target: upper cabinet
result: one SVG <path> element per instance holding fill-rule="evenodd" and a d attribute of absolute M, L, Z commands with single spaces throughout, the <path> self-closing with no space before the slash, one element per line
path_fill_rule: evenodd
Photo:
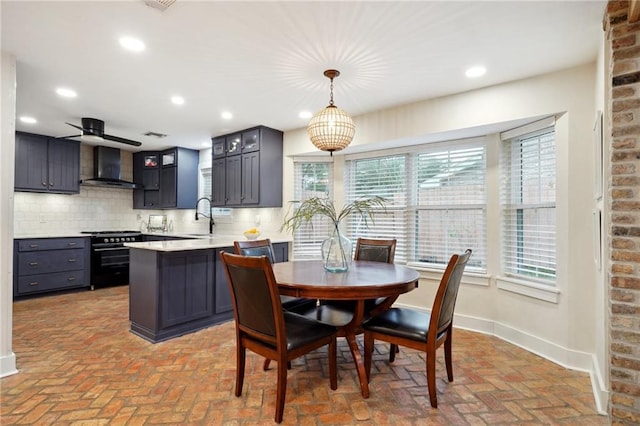
<path fill-rule="evenodd" d="M 212 138 L 212 198 L 214 206 L 239 207 L 282 207 L 282 188 L 283 132 L 263 126 L 259 126 L 228 135 Z M 224 153 L 219 147 L 224 145 Z"/>
<path fill-rule="evenodd" d="M 184 208 L 193 209 L 197 200 L 199 151 L 176 147 L 162 151 L 142 151 L 134 154 L 134 182 L 142 186 L 144 188 L 134 190 L 133 197 L 134 209 L 179 209 Z"/>
<path fill-rule="evenodd" d="M 15 191 L 58 193 L 79 193 L 80 171 L 80 142 L 53 138 L 46 136 L 21 132 L 16 132 L 15 155 Z"/>

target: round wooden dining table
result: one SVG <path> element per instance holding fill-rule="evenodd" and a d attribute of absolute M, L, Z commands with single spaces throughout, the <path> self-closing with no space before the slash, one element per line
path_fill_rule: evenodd
<path fill-rule="evenodd" d="M 355 309 L 350 321 L 343 324 L 333 324 L 338 326 L 340 334 L 346 338 L 358 373 L 363 398 L 369 398 L 369 389 L 363 360 L 355 337 L 361 330 L 361 326 L 365 317 L 364 306 L 365 300 L 383 297 L 389 300 L 388 308 L 398 295 L 411 291 L 418 286 L 419 272 L 404 266 L 386 263 L 365 261 L 353 261 L 346 272 L 329 272 L 324 269 L 322 261 L 318 260 L 299 260 L 272 264 L 275 278 L 279 288 L 280 294 L 290 296 L 324 300 L 348 300 L 355 301 Z"/>

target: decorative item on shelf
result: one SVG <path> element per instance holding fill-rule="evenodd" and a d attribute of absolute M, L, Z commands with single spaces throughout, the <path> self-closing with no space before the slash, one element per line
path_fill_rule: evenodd
<path fill-rule="evenodd" d="M 341 72 L 331 69 L 324 71 L 324 75 L 330 79 L 330 101 L 329 105 L 315 114 L 311 119 L 307 129 L 310 140 L 317 148 L 323 151 L 328 151 L 332 155 L 334 151 L 338 151 L 347 147 L 351 142 L 354 136 L 355 130 L 355 126 L 350 114 L 334 105 L 333 96 L 333 79 L 339 76 Z"/>
<path fill-rule="evenodd" d="M 332 222 L 333 226 L 330 237 L 322 243 L 321 251 L 325 269 L 330 272 L 346 272 L 352 259 L 353 243 L 341 232 L 340 225 L 341 221 L 350 215 L 355 213 L 367 228 L 369 220 L 374 221 L 373 214 L 379 209 L 386 213 L 385 198 L 378 196 L 367 198 L 360 198 L 344 206 L 340 212 L 336 210 L 333 201 L 327 198 L 313 197 L 303 201 L 292 211 L 287 214 L 281 229 L 285 230 L 294 231 L 305 224 L 309 224 L 314 217 L 318 215 L 325 216 Z"/>
<path fill-rule="evenodd" d="M 260 231 L 256 228 L 252 228 L 245 231 L 244 231 L 243 235 L 249 240 L 255 240 L 261 235 Z"/>

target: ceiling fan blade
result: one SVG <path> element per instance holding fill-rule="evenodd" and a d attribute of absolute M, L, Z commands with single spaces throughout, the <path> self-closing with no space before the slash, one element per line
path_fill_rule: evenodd
<path fill-rule="evenodd" d="M 70 123 L 66 122 L 65 123 L 79 130 L 84 132 L 85 128 L 84 130 L 83 127 Z"/>
<path fill-rule="evenodd" d="M 114 136 L 112 135 L 104 134 L 103 137 L 106 140 L 117 142 L 134 146 L 141 146 L 142 143 L 140 142 Z"/>

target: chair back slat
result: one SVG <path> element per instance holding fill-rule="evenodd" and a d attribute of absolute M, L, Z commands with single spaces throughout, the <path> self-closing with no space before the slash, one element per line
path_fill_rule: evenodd
<path fill-rule="evenodd" d="M 231 294 L 237 328 L 270 345 L 286 347 L 286 337 L 282 307 L 277 286 L 269 258 L 267 256 L 253 257 L 221 252 L 220 254 L 227 278 Z"/>
<path fill-rule="evenodd" d="M 443 276 L 437 292 L 432 311 L 431 321 L 436 323 L 430 325 L 430 332 L 435 332 L 435 337 L 446 330 L 451 324 L 453 320 L 453 316 L 459 288 L 465 268 L 472 251 L 468 248 L 463 255 L 454 254 L 451 258 Z"/>
<path fill-rule="evenodd" d="M 271 243 L 270 239 L 265 239 L 261 240 L 235 241 L 234 246 L 236 254 L 248 256 L 267 256 L 271 263 L 275 263 L 275 257 L 273 247 Z"/>
<path fill-rule="evenodd" d="M 386 263 L 393 263 L 395 254 L 396 240 L 394 239 L 388 240 L 359 238 L 357 241 L 354 260 L 370 261 Z"/>

